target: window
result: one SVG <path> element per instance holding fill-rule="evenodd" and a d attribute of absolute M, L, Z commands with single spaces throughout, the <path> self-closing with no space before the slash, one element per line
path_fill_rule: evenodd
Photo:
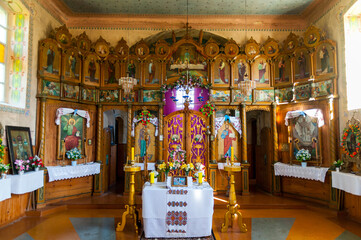
<path fill-rule="evenodd" d="M 346 71 L 347 89 L 347 93 L 348 111 L 361 108 L 360 94 L 360 90 L 361 84 L 359 70 L 360 67 L 359 60 L 361 53 L 361 1 L 359 0 L 348 10 L 344 17 L 345 41 L 345 51 Z"/>
<path fill-rule="evenodd" d="M 0 5 L 0 102 L 4 102 L 5 100 L 5 93 L 6 73 L 6 51 L 8 44 L 7 37 L 8 39 L 7 29 L 8 17 L 7 13 L 4 8 L 3 9 Z"/>

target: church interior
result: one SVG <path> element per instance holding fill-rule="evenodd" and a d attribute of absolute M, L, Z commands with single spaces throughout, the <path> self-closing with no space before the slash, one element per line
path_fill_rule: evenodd
<path fill-rule="evenodd" d="M 331 239 L 346 240 L 361 239 L 361 103 L 359 93 L 358 58 L 361 54 L 361 0 L 167 0 L 109 1 L 89 0 L 0 0 L 0 239 L 164 239 Z"/>

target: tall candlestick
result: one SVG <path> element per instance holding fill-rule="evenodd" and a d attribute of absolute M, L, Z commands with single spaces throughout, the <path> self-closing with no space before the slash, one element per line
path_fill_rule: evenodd
<path fill-rule="evenodd" d="M 131 160 L 134 161 L 134 147 L 132 147 L 131 156 Z"/>
<path fill-rule="evenodd" d="M 202 184 L 203 178 L 203 173 L 202 172 L 198 172 L 198 183 L 201 184 Z"/>
<path fill-rule="evenodd" d="M 235 148 L 231 147 L 231 163 L 233 166 L 234 158 L 234 149 Z"/>
<path fill-rule="evenodd" d="M 154 172 L 151 172 L 150 175 L 150 183 L 153 184 L 154 184 Z"/>

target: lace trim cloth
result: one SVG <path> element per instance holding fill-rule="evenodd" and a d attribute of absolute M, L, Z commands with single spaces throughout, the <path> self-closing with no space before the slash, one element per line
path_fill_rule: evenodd
<path fill-rule="evenodd" d="M 87 122 L 86 124 L 89 129 L 90 125 L 90 117 L 88 111 L 75 109 L 76 110 L 69 108 L 58 108 L 56 114 L 56 119 L 55 121 L 56 125 L 60 125 L 60 119 L 62 115 L 67 115 L 65 114 L 73 113 L 74 115 L 78 115 L 84 118 L 86 118 Z"/>
<path fill-rule="evenodd" d="M 288 120 L 294 118 L 298 117 L 302 115 L 303 116 L 307 115 L 314 118 L 317 118 L 318 126 L 318 127 L 322 127 L 324 124 L 324 118 L 321 110 L 319 109 L 310 109 L 308 110 L 301 111 L 299 110 L 295 111 L 291 111 L 287 112 L 285 119 L 285 125 L 288 126 L 289 124 Z"/>
<path fill-rule="evenodd" d="M 92 175 L 99 174 L 100 172 L 100 164 L 98 163 L 89 163 L 84 165 L 70 166 L 60 167 L 62 166 L 51 166 L 47 167 L 49 176 L 49 182 L 60 180 L 75 178 L 78 178 Z"/>
<path fill-rule="evenodd" d="M 155 136 L 158 136 L 158 118 L 154 117 L 156 118 L 150 118 L 150 123 L 154 125 L 156 127 Z M 140 120 L 141 122 L 141 119 L 135 118 L 133 118 L 132 125 L 132 127 L 131 136 L 134 137 L 135 133 L 135 126 Z"/>
<path fill-rule="evenodd" d="M 277 176 L 282 176 L 300 178 L 318 181 L 323 182 L 325 181 L 325 177 L 328 170 L 328 168 L 324 168 L 320 167 L 321 168 L 315 167 L 304 167 L 293 165 L 286 164 L 278 162 L 274 164 L 274 169 L 276 177 Z"/>
<path fill-rule="evenodd" d="M 230 122 L 236 130 L 241 136 L 242 133 L 241 126 L 241 122 L 239 118 L 237 117 L 229 117 L 230 121 Z M 221 127 L 226 119 L 225 117 L 217 117 L 219 118 L 215 118 L 215 136 L 217 136 L 218 131 Z"/>

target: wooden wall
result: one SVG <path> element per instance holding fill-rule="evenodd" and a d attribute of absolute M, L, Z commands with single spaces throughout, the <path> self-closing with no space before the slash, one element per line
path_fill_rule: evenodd
<path fill-rule="evenodd" d="M 361 196 L 358 196 L 350 194 L 345 192 L 344 199 L 344 209 L 347 213 L 350 218 L 361 223 Z"/>

